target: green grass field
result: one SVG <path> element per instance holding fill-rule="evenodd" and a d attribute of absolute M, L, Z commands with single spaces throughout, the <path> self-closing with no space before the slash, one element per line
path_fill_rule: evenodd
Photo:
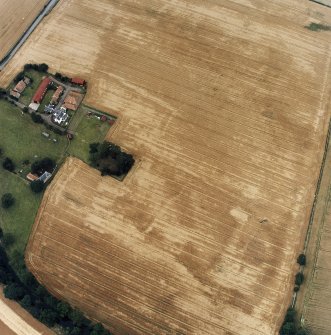
<path fill-rule="evenodd" d="M 34 70 L 30 70 L 25 72 L 26 76 L 27 76 L 33 80 L 34 81 L 30 84 L 28 86 L 23 92 L 19 100 L 22 103 L 28 106 L 31 102 L 32 98 L 42 79 L 46 74 L 38 72 Z"/>
<path fill-rule="evenodd" d="M 18 108 L 4 100 L 0 100 L 0 147 L 2 151 L 0 158 L 0 197 L 5 193 L 12 193 L 16 200 L 14 206 L 6 210 L 0 207 L 0 224 L 5 234 L 13 234 L 15 241 L 7 250 L 12 264 L 15 268 L 15 261 L 22 258 L 20 256 L 24 251 L 40 202 L 42 198 L 42 194 L 34 194 L 29 187 L 29 182 L 25 179 L 26 175 L 30 170 L 30 164 L 24 166 L 23 161 L 28 160 L 31 164 L 36 160 L 46 157 L 50 157 L 59 163 L 63 158 L 69 154 L 88 162 L 89 143 L 103 141 L 110 127 L 107 122 L 103 122 L 93 116 L 87 118 L 85 107 L 77 111 L 72 119 L 76 134 L 69 146 L 66 136 L 60 136 L 49 130 L 43 125 L 37 124 L 33 122 L 29 113 L 25 114 Z M 2 162 L 5 157 L 11 158 L 14 162 L 16 166 L 15 173 L 11 173 L 3 169 Z M 44 137 L 41 132 L 47 132 L 51 136 L 48 138 Z M 54 138 L 58 142 L 53 142 Z"/>
<path fill-rule="evenodd" d="M 88 109 L 82 105 L 73 117 L 69 126 L 69 129 L 74 129 L 75 135 L 73 141 L 72 140 L 68 149 L 68 153 L 82 160 L 87 163 L 89 163 L 89 144 L 95 142 L 99 142 L 103 141 L 110 128 L 109 122 L 103 122 L 98 119 L 94 116 L 87 116 Z"/>

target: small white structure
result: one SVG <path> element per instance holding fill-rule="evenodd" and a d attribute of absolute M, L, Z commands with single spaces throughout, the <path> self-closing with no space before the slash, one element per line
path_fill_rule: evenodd
<path fill-rule="evenodd" d="M 30 102 L 29 108 L 35 112 L 37 111 L 40 105 L 41 104 L 37 103 L 32 102 L 31 104 Z"/>
<path fill-rule="evenodd" d="M 43 183 L 45 183 L 49 180 L 52 175 L 52 174 L 46 171 L 37 179 L 43 181 Z"/>
<path fill-rule="evenodd" d="M 54 122 L 60 125 L 68 119 L 68 116 L 66 108 L 62 107 L 59 109 L 55 110 L 53 114 Z"/>

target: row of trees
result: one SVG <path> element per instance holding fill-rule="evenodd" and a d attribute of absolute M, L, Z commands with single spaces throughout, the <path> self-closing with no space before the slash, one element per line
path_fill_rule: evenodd
<path fill-rule="evenodd" d="M 90 160 L 92 166 L 99 169 L 102 175 L 110 175 L 121 176 L 127 174 L 133 165 L 135 161 L 132 155 L 127 153 L 123 152 L 119 146 L 114 144 L 110 142 L 105 141 L 102 143 L 91 143 L 89 148 Z"/>
<path fill-rule="evenodd" d="M 37 319 L 49 327 L 57 325 L 63 329 L 63 333 L 67 335 L 111 335 L 111 333 L 100 324 L 93 324 L 78 310 L 71 307 L 68 303 L 59 300 L 47 292 L 45 288 L 37 282 L 37 281 L 24 265 L 24 260 L 23 255 L 20 255 L 20 261 L 16 262 L 18 267 L 17 275 L 10 265 L 5 249 L 3 247 L 3 236 L 1 228 L 0 230 L 0 282 L 5 285 L 4 292 L 5 297 L 16 301 L 25 309 Z"/>
<path fill-rule="evenodd" d="M 299 326 L 300 327 L 297 326 L 298 322 L 296 312 L 294 308 L 289 308 L 286 313 L 285 318 L 279 333 L 281 335 L 307 335 L 309 334 L 307 330 Z M 304 276 L 302 272 L 298 272 L 295 277 L 295 284 L 294 291 L 297 292 L 299 291 L 300 287 L 304 280 Z M 305 254 L 300 254 L 297 259 L 297 263 L 301 266 L 305 266 L 306 264 L 306 258 Z"/>

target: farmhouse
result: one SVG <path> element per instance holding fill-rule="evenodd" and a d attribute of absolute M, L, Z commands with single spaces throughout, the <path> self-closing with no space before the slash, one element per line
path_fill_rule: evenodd
<path fill-rule="evenodd" d="M 53 95 L 51 100 L 51 104 L 56 104 L 58 101 L 63 92 L 63 90 L 64 90 L 62 86 L 58 86 L 58 87 Z"/>
<path fill-rule="evenodd" d="M 77 110 L 79 106 L 81 101 L 82 101 L 83 97 L 82 95 L 76 92 L 70 92 L 66 98 L 65 98 L 63 107 L 64 106 L 67 109 L 74 111 L 76 111 Z"/>
<path fill-rule="evenodd" d="M 66 108 L 62 107 L 59 109 L 54 110 L 52 118 L 53 122 L 54 122 L 60 125 L 61 123 L 65 122 L 68 118 L 68 114 L 66 112 Z"/>
<path fill-rule="evenodd" d="M 25 84 L 24 80 L 20 80 L 16 85 L 13 90 L 19 93 L 22 93 L 26 87 L 26 82 Z"/>
<path fill-rule="evenodd" d="M 51 79 L 47 77 L 43 79 L 43 80 L 39 86 L 33 97 L 32 101 L 35 103 L 40 103 L 43 99 L 46 93 L 51 82 Z"/>

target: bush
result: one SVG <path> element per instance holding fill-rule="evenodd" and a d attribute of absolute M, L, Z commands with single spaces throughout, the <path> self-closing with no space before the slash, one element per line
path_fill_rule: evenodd
<path fill-rule="evenodd" d="M 310 30 L 313 31 L 329 31 L 331 30 L 331 26 L 317 23 L 311 22 L 313 23 L 311 23 L 307 26 L 305 26 L 305 28 Z"/>
<path fill-rule="evenodd" d="M 305 254 L 300 254 L 297 259 L 297 263 L 302 266 L 305 266 L 306 264 L 306 258 Z"/>
<path fill-rule="evenodd" d="M 45 186 L 43 182 L 44 181 L 38 180 L 36 180 L 30 183 L 31 190 L 35 193 L 39 193 L 43 191 Z"/>
<path fill-rule="evenodd" d="M 15 201 L 15 199 L 11 193 L 5 193 L 1 198 L 1 203 L 3 208 L 6 209 L 7 209 L 14 205 Z"/>
<path fill-rule="evenodd" d="M 50 172 L 51 173 L 54 169 L 56 165 L 56 163 L 53 159 L 46 157 L 41 160 L 37 161 L 35 161 L 31 166 L 31 172 L 40 176 L 41 175 L 46 171 Z"/>
<path fill-rule="evenodd" d="M 22 71 L 18 73 L 14 79 L 14 82 L 15 84 L 24 79 L 25 73 Z"/>
<path fill-rule="evenodd" d="M 15 169 L 15 165 L 11 159 L 7 157 L 4 160 L 2 165 L 4 169 L 9 170 L 7 171 L 13 172 Z"/>
<path fill-rule="evenodd" d="M 16 301 L 20 300 L 24 297 L 25 293 L 25 291 L 23 287 L 15 283 L 11 283 L 4 288 L 4 294 L 7 299 L 16 300 Z"/>
<path fill-rule="evenodd" d="M 26 113 L 29 111 L 29 108 L 25 106 L 22 110 L 25 114 Z"/>
<path fill-rule="evenodd" d="M 44 63 L 40 63 L 42 64 L 39 64 L 38 69 L 40 72 L 44 72 L 45 73 L 47 72 L 49 67 L 48 66 L 48 65 Z"/>
<path fill-rule="evenodd" d="M 33 112 L 29 115 L 31 115 L 31 120 L 32 118 L 33 122 L 41 124 L 44 122 L 42 117 L 38 114 L 37 114 L 34 112 Z"/>
<path fill-rule="evenodd" d="M 7 248 L 12 245 L 15 241 L 15 238 L 13 234 L 9 233 L 5 233 L 2 239 L 2 241 L 3 245 Z"/>
<path fill-rule="evenodd" d="M 299 286 L 303 283 L 304 279 L 304 275 L 300 272 L 296 274 L 295 279 L 295 284 Z"/>

